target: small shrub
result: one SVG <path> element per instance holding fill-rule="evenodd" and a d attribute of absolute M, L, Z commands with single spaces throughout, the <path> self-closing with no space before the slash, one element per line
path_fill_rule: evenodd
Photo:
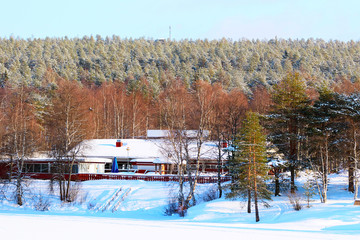
<path fill-rule="evenodd" d="M 49 182 L 49 186 L 48 186 L 50 194 L 54 194 L 54 189 L 55 181 L 52 177 Z"/>
<path fill-rule="evenodd" d="M 184 205 L 181 205 L 178 203 L 176 198 L 170 198 L 170 199 L 164 209 L 164 215 L 167 216 L 172 216 L 173 214 L 177 214 L 181 217 L 187 216 L 186 215 L 188 207 Z"/>
<path fill-rule="evenodd" d="M 170 199 L 164 209 L 164 215 L 167 216 L 171 216 L 176 213 L 178 213 L 178 205 L 175 199 Z"/>
<path fill-rule="evenodd" d="M 92 202 L 88 202 L 87 207 L 88 210 L 93 210 L 95 208 L 96 204 Z"/>
<path fill-rule="evenodd" d="M 7 188 L 6 182 L 5 184 L 4 180 L 0 180 L 0 202 L 2 202 L 5 198 L 6 200 L 6 194 L 7 190 L 6 186 Z"/>
<path fill-rule="evenodd" d="M 298 194 L 292 193 L 293 194 L 288 194 L 289 201 L 291 205 L 292 205 L 294 210 L 298 211 L 302 209 L 301 198 Z"/>
<path fill-rule="evenodd" d="M 77 203 L 82 204 L 86 202 L 87 202 L 88 196 L 88 192 L 80 191 L 82 192 L 78 193 L 76 200 Z"/>
<path fill-rule="evenodd" d="M 206 202 L 212 201 L 218 198 L 218 192 L 216 187 L 213 187 L 209 189 L 202 194 L 202 199 L 205 203 Z"/>
<path fill-rule="evenodd" d="M 51 204 L 50 200 L 45 198 L 40 194 L 34 197 L 34 206 L 35 210 L 40 211 L 48 211 L 51 205 Z"/>
<path fill-rule="evenodd" d="M 81 182 L 72 182 L 71 185 L 69 193 L 69 198 L 68 196 L 67 202 L 75 203 L 79 203 L 81 204 L 85 202 L 86 202 L 87 197 L 88 197 L 87 193 L 84 193 L 81 191 L 82 187 Z"/>
<path fill-rule="evenodd" d="M 178 213 L 180 217 L 185 217 L 187 212 L 188 207 L 184 205 L 180 205 L 179 207 L 178 205 L 177 212 Z"/>
<path fill-rule="evenodd" d="M 308 176 L 306 181 L 303 186 L 304 190 L 305 190 L 304 193 L 306 200 L 308 209 L 309 207 L 310 209 L 310 203 L 312 200 L 311 198 L 316 194 L 315 191 L 315 184 L 316 184 L 313 179 L 309 176 Z"/>

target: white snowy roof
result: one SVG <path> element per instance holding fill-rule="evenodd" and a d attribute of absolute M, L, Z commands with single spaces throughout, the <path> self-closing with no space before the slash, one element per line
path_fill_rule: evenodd
<path fill-rule="evenodd" d="M 150 138 L 167 138 L 169 135 L 169 131 L 167 130 L 147 130 L 147 137 Z"/>
<path fill-rule="evenodd" d="M 82 147 L 79 155 L 83 156 L 87 158 L 111 158 L 115 157 L 120 158 L 132 158 L 130 159 L 139 158 L 137 159 L 146 158 L 155 158 L 162 157 L 159 147 L 153 141 L 141 139 L 121 139 L 122 144 L 123 143 L 122 147 L 116 147 L 117 139 L 94 139 L 90 140 L 86 140 L 81 143 Z"/>
<path fill-rule="evenodd" d="M 95 159 L 103 158 L 112 159 L 116 157 L 120 159 L 137 159 L 137 161 L 151 161 L 158 163 L 172 162 L 169 152 L 165 149 L 169 147 L 169 143 L 165 140 L 161 139 L 153 139 L 149 140 L 141 139 L 121 139 L 122 147 L 116 147 L 117 139 L 93 139 L 91 140 L 86 140 L 81 143 L 81 149 L 79 153 L 79 157 Z M 218 153 L 218 149 L 216 144 L 212 142 L 206 142 L 202 145 L 200 158 L 205 159 L 217 159 Z M 195 141 L 189 145 L 191 159 L 192 158 L 196 158 L 197 151 Z M 222 157 L 225 159 L 225 155 Z"/>
<path fill-rule="evenodd" d="M 159 138 L 164 139 L 169 137 L 170 135 L 170 131 L 168 130 L 147 130 L 147 137 L 150 138 Z M 183 134 L 190 138 L 195 138 L 198 134 L 198 130 L 185 130 L 181 132 L 183 133 Z M 209 136 L 209 132 L 208 130 L 204 130 L 203 132 L 203 136 L 207 137 Z"/>
<path fill-rule="evenodd" d="M 130 162 L 134 163 L 132 162 L 141 163 L 154 163 L 159 164 L 168 163 L 170 162 L 165 159 L 155 158 L 146 158 L 144 159 L 134 159 L 130 161 Z"/>

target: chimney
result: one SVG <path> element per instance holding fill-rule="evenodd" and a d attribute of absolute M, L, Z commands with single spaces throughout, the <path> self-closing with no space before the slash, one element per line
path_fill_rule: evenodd
<path fill-rule="evenodd" d="M 124 144 L 120 141 L 122 140 L 117 140 L 116 143 L 116 147 L 122 147 L 123 145 Z"/>

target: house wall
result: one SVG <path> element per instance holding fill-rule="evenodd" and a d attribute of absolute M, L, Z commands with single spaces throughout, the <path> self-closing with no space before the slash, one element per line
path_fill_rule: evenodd
<path fill-rule="evenodd" d="M 155 165 L 153 163 L 147 162 L 134 162 L 130 163 L 132 164 L 132 169 L 140 170 L 155 171 Z"/>
<path fill-rule="evenodd" d="M 105 163 L 80 163 L 79 166 L 79 173 L 105 173 Z"/>

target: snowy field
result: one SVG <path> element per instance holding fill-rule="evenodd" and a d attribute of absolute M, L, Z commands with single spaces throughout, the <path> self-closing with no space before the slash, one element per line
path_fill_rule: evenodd
<path fill-rule="evenodd" d="M 354 206 L 353 196 L 346 191 L 346 174 L 331 175 L 328 195 L 329 199 L 326 204 L 321 204 L 315 195 L 310 209 L 305 207 L 299 211 L 294 211 L 286 196 L 274 197 L 270 208 L 261 208 L 260 214 L 261 222 L 255 223 L 254 214 L 247 214 L 244 203 L 228 200 L 223 198 L 207 202 L 201 200 L 203 193 L 214 186 L 210 184 L 199 185 L 198 197 L 199 201 L 198 205 L 190 208 L 187 215 L 183 218 L 176 216 L 164 216 L 164 209 L 172 192 L 168 189 L 175 189 L 176 184 L 156 182 L 104 180 L 98 181 L 88 181 L 81 184 L 79 197 L 76 203 L 62 204 L 58 201 L 56 189 L 53 195 L 46 199 L 51 203 L 49 211 L 35 211 L 34 207 L 39 198 L 30 197 L 41 193 L 44 197 L 48 191 L 48 181 L 33 181 L 24 206 L 18 207 L 13 202 L 3 199 L 0 203 L 0 239 L 98 239 L 109 238 L 120 239 L 125 237 L 131 239 L 195 239 L 199 237 L 209 239 L 222 239 L 226 238 L 247 239 L 360 239 L 360 206 Z M 301 177 L 296 185 L 301 186 Z"/>

